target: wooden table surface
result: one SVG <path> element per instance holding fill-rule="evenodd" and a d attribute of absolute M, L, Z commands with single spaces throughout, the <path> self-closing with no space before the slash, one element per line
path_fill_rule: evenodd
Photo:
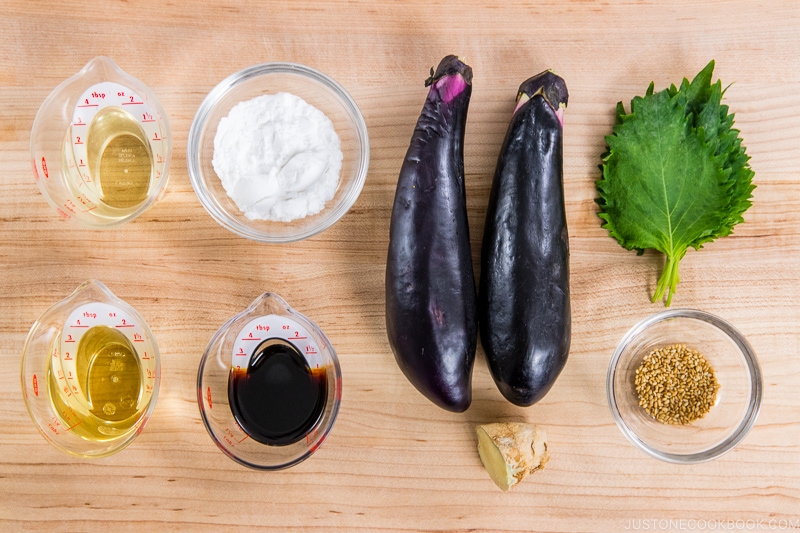
<path fill-rule="evenodd" d="M 148 0 L 44 2 L 1 0 L 0 5 L 0 273 L 0 529 L 56 531 L 121 530 L 248 530 L 261 527 L 284 531 L 605 531 L 767 527 L 800 529 L 800 297 L 800 141 L 800 7 L 793 1 L 557 1 L 517 2 L 365 1 L 181 2 Z M 527 409 L 505 403 L 493 384 L 480 347 L 473 376 L 474 401 L 464 414 L 447 413 L 425 400 L 400 373 L 387 343 L 384 315 L 384 274 L 390 213 L 398 172 L 427 89 L 422 86 L 430 68 L 448 53 L 457 53 L 473 66 L 475 77 L 465 145 L 466 186 L 474 259 L 478 257 L 491 177 L 520 81 L 548 67 L 565 77 L 571 93 L 565 128 L 565 188 L 571 246 L 572 347 L 567 367 L 546 399 Z M 754 203 L 734 235 L 689 252 L 681 264 L 682 281 L 672 306 L 706 309 L 733 323 L 757 350 L 764 377 L 764 400 L 756 426 L 734 451 L 714 461 L 694 466 L 667 465 L 633 448 L 616 427 L 606 401 L 604 377 L 616 343 L 633 324 L 664 306 L 648 302 L 664 259 L 651 251 L 641 257 L 624 250 L 599 226 L 594 183 L 616 103 L 642 93 L 652 80 L 659 89 L 697 72 L 713 57 L 724 85 L 756 174 Z M 223 229 L 205 212 L 192 189 L 185 164 L 187 133 L 200 102 L 219 81 L 239 69 L 266 61 L 294 61 L 320 69 L 339 81 L 360 105 L 370 133 L 371 159 L 367 183 L 352 210 L 331 229 L 305 241 L 281 245 L 254 244 Z M 195 386 L 199 360 L 213 332 L 264 291 L 275 291 L 322 327 L 340 355 L 344 385 L 340 415 L 328 440 L 312 458 L 293 468 L 272 473 L 247 470 L 222 455 L 205 431 L 197 408 Z M 47 445 L 28 417 L 20 389 L 20 353 L 33 320 L 89 277 L 99 279 L 146 317 L 162 352 L 162 383 L 156 409 L 143 434 L 125 451 L 102 460 L 78 460 Z M 108 55 L 155 91 L 168 114 L 175 142 L 167 194 L 138 220 L 111 231 L 83 229 L 64 221 L 45 203 L 34 182 L 29 151 L 30 128 L 39 106 L 52 89 L 96 55 Z M 547 429 L 552 457 L 548 466 L 508 494 L 492 484 L 476 453 L 475 424 L 499 420 L 534 421 Z"/>

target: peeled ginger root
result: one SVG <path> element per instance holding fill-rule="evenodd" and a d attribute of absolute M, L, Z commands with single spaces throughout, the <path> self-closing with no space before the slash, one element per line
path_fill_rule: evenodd
<path fill-rule="evenodd" d="M 480 425 L 476 429 L 478 440 L 478 452 L 483 463 L 491 478 L 502 490 L 506 491 L 524 479 L 527 475 L 543 468 L 549 459 L 545 430 L 532 424 L 510 422 Z"/>

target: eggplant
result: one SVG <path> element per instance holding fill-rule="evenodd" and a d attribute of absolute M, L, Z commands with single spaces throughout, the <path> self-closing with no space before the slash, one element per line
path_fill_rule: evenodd
<path fill-rule="evenodd" d="M 451 412 L 464 412 L 472 402 L 471 378 L 477 344 L 476 291 L 472 265 L 464 183 L 463 150 L 464 132 L 472 86 L 472 69 L 455 56 L 446 56 L 425 83 L 430 89 L 418 120 L 400 171 L 391 217 L 385 284 L 386 324 L 388 339 L 398 365 L 410 382 L 433 403 Z"/>
<path fill-rule="evenodd" d="M 566 363 L 570 347 L 571 319 L 569 280 L 569 247 L 563 190 L 563 154 L 562 150 L 563 112 L 569 98 L 564 80 L 548 70 L 523 82 L 518 91 L 517 104 L 504 140 L 493 179 L 482 242 L 478 313 L 481 341 L 493 379 L 504 397 L 518 406 L 529 406 L 540 400 L 550 390 Z"/>

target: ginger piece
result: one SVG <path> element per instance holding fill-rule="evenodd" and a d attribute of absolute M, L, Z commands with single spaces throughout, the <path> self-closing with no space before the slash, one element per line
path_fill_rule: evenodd
<path fill-rule="evenodd" d="M 482 462 L 493 481 L 505 492 L 522 480 L 529 474 L 542 469 L 549 460 L 549 456 L 545 431 L 536 425 L 524 423 L 509 422 L 480 425 L 476 429 L 478 440 L 478 452 Z"/>

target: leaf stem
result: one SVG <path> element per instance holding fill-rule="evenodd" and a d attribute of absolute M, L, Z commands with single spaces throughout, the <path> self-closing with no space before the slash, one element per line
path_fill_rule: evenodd
<path fill-rule="evenodd" d="M 673 296 L 677 289 L 677 285 L 680 279 L 678 268 L 680 259 L 672 255 L 667 255 L 665 265 L 660 276 L 656 290 L 651 300 L 654 303 L 659 300 L 663 299 L 664 295 L 668 292 L 665 306 L 669 307 Z"/>

